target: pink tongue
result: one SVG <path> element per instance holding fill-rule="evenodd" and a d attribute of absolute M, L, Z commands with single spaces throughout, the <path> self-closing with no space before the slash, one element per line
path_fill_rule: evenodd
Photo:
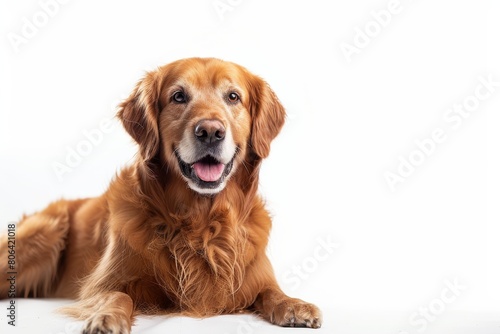
<path fill-rule="evenodd" d="M 220 164 L 210 164 L 198 162 L 197 162 L 192 165 L 197 176 L 202 180 L 206 182 L 210 182 L 217 181 L 221 176 L 224 170 L 224 164 L 218 163 Z"/>

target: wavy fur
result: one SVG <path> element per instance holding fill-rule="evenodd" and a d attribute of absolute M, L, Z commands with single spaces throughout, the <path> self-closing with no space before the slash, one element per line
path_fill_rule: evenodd
<path fill-rule="evenodd" d="M 20 274 L 17 282 L 18 290 L 23 296 L 76 298 L 77 302 L 63 311 L 67 314 L 86 320 L 83 333 L 130 333 L 134 314 L 168 314 L 181 313 L 198 317 L 249 310 L 278 325 L 319 327 L 321 322 L 320 312 L 315 306 L 286 296 L 278 286 L 265 252 L 272 220 L 257 193 L 261 161 L 269 154 L 270 144 L 282 127 L 285 117 L 284 109 L 274 93 L 264 81 L 238 65 L 215 59 L 194 58 L 177 61 L 147 74 L 121 106 L 118 115 L 127 131 L 140 146 L 135 162 L 118 173 L 105 193 L 99 197 L 72 201 L 62 200 L 53 203 L 41 212 L 25 217 L 18 225 L 18 234 Z M 210 196 L 199 194 L 188 187 L 180 172 L 174 152 L 183 135 L 192 128 L 196 120 L 214 117 L 230 129 L 237 149 L 232 173 L 223 191 Z M 180 85 L 192 95 L 192 103 L 180 105 L 169 102 L 172 90 Z M 237 87 L 241 96 L 240 103 L 229 103 L 219 93 L 228 86 Z M 0 257 L 6 258 L 6 237 L 0 240 Z M 0 284 L 0 295 L 6 297 L 9 287 L 5 279 Z M 4 274 L 7 268 L 1 267 Z"/>

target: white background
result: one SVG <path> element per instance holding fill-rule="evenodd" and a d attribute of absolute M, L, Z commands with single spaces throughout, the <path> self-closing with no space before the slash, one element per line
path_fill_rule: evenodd
<path fill-rule="evenodd" d="M 86 138 L 83 132 L 98 129 L 101 121 L 114 117 L 116 103 L 127 96 L 144 72 L 182 57 L 209 56 L 237 62 L 268 80 L 289 112 L 287 122 L 262 169 L 261 190 L 275 219 L 268 252 L 281 285 L 288 294 L 316 303 L 324 311 L 323 333 L 500 333 L 500 327 L 499 128 L 500 86 L 456 128 L 442 118 L 447 110 L 473 96 L 481 76 L 500 81 L 500 3 L 482 0 L 458 1 L 400 0 L 397 12 L 383 28 L 370 13 L 386 9 L 391 1 L 266 1 L 262 0 L 122 1 L 68 1 L 43 23 L 43 6 L 36 0 L 2 1 L 0 9 L 0 207 L 2 227 L 60 197 L 75 198 L 102 194 L 116 171 L 133 159 L 136 147 L 117 121 L 72 171 L 58 179 L 53 167 L 55 162 L 64 163 L 70 149 L 76 149 Z M 135 333 L 182 332 L 265 333 L 285 330 L 245 317 L 219 317 L 202 321 L 186 319 L 140 319 Z M 72 322 L 51 313 L 62 301 L 19 301 L 19 316 L 16 330 L 6 325 L 6 301 L 1 301 L 1 332 L 20 333 L 30 328 L 58 334 L 73 332 Z M 392 192 L 383 174 L 397 171 L 401 158 L 408 159 L 418 148 L 415 141 L 425 140 L 439 127 L 447 136 Z M 369 42 L 348 60 L 341 50 L 342 42 L 353 45 L 357 34 L 371 27 Z M 9 39 L 15 34 L 21 36 L 26 21 L 38 23 L 37 32 L 15 48 Z M 447 280 L 465 287 L 456 294 L 446 293 Z M 338 246 L 330 253 L 318 248 L 330 239 Z M 432 310 L 428 321 L 418 313 L 424 308 Z M 218 14 L 215 4 L 230 6 L 230 10 Z"/>

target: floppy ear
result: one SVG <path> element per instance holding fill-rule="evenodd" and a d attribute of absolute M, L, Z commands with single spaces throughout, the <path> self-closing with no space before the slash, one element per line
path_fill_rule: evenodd
<path fill-rule="evenodd" d="M 251 148 L 255 154 L 261 158 L 265 158 L 269 155 L 271 142 L 279 133 L 285 121 L 286 113 L 284 108 L 275 93 L 265 81 L 258 77 L 254 77 L 250 90 L 250 112 L 252 116 L 251 143 Z"/>
<path fill-rule="evenodd" d="M 139 145 L 139 152 L 143 160 L 147 162 L 154 158 L 158 152 L 159 148 L 159 136 L 158 123 L 159 107 L 158 103 L 159 95 L 159 85 L 157 78 L 156 72 L 149 72 L 136 86 L 133 92 L 125 101 L 120 104 L 117 116 L 121 120 L 123 125 L 126 130 Z"/>

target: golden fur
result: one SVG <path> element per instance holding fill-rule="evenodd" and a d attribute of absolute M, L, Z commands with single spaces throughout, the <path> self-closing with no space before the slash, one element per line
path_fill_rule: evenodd
<path fill-rule="evenodd" d="M 129 333 L 135 314 L 166 314 L 178 312 L 198 317 L 249 310 L 278 325 L 317 327 L 321 326 L 321 316 L 317 307 L 285 295 L 278 286 L 265 251 L 271 226 L 271 220 L 257 191 L 259 170 L 262 159 L 268 156 L 272 139 L 278 134 L 284 122 L 285 112 L 277 97 L 265 82 L 239 65 L 215 59 L 192 58 L 176 61 L 147 74 L 137 85 L 130 97 L 121 104 L 118 116 L 127 131 L 140 146 L 135 163 L 119 172 L 103 195 L 96 198 L 57 201 L 34 215 L 23 217 L 17 227 L 18 296 L 75 298 L 78 302 L 64 311 L 86 321 L 83 333 Z M 232 174 L 223 190 L 213 196 L 202 195 L 188 188 L 179 171 L 175 151 L 184 131 L 193 127 L 196 121 L 205 118 L 219 119 L 231 131 L 237 150 Z M 189 105 L 171 103 L 172 89 L 181 84 L 197 98 Z M 230 105 L 221 95 L 228 87 L 238 87 L 241 101 Z M 0 244 L 0 258 L 6 259 L 6 238 L 2 237 Z M 3 279 L 0 283 L 1 298 L 6 298 L 9 287 Z M 0 272 L 7 273 L 6 261 L 0 261 Z"/>

